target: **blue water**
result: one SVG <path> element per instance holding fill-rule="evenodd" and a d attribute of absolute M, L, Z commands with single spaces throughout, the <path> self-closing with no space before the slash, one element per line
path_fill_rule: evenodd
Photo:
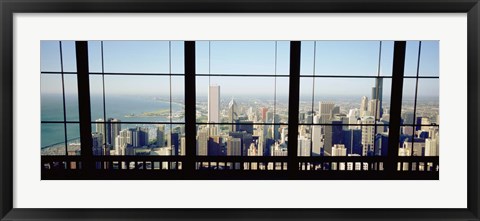
<path fill-rule="evenodd" d="M 106 108 L 106 118 L 114 118 L 119 119 L 123 122 L 169 122 L 170 119 L 163 117 L 125 117 L 128 115 L 138 115 L 147 112 L 162 110 L 168 110 L 170 107 L 170 103 L 165 101 L 155 100 L 153 96 L 106 96 L 105 100 Z M 63 99 L 61 94 L 43 94 L 41 97 L 41 121 L 63 121 Z M 64 125 L 56 123 L 43 123 L 41 127 L 41 146 L 46 147 L 57 143 L 64 142 Z M 76 95 L 66 95 L 66 117 L 67 121 L 79 121 L 78 106 L 78 100 Z M 91 117 L 92 121 L 104 117 L 102 96 L 91 95 Z M 67 139 L 79 138 L 79 123 L 69 123 L 67 126 Z M 184 108 L 182 104 L 172 103 L 172 113 L 184 112 Z M 123 123 L 122 128 L 133 127 L 137 124 L 128 125 Z M 185 119 L 172 119 L 173 122 L 183 121 Z M 95 124 L 92 124 L 92 131 L 95 131 Z"/>

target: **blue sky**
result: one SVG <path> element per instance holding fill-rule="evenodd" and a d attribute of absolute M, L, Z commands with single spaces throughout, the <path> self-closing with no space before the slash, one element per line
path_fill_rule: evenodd
<path fill-rule="evenodd" d="M 196 45 L 197 73 L 228 74 L 267 74 L 288 75 L 289 67 L 289 41 L 198 41 Z M 356 75 L 377 76 L 380 41 L 309 41 L 302 41 L 301 75 Z M 104 71 L 115 73 L 170 73 L 183 74 L 183 41 L 178 41 L 104 41 Z M 288 95 L 288 78 L 271 78 L 249 77 L 245 78 L 233 77 L 197 77 L 197 92 L 199 96 L 206 95 L 208 83 L 221 85 L 221 95 L 234 96 L 240 94 L 273 97 L 275 84 L 278 97 Z M 169 96 L 169 76 L 143 76 L 105 76 L 106 94 L 156 94 Z M 315 92 L 320 97 L 324 95 L 369 96 L 371 88 L 374 84 L 374 79 L 330 78 L 315 78 Z M 419 76 L 438 76 L 439 41 L 422 41 Z M 59 41 L 41 41 L 41 71 L 61 71 Z M 407 41 L 405 76 L 416 76 L 419 41 Z M 380 75 L 391 76 L 393 49 L 393 41 L 382 41 L 380 64 Z M 72 72 L 76 71 L 74 41 L 62 41 L 63 71 Z M 91 72 L 102 72 L 101 45 L 99 41 L 89 41 L 89 63 Z M 438 96 L 438 79 L 421 80 L 419 87 L 419 94 L 425 96 Z M 42 92 L 47 93 L 59 92 L 59 76 L 42 77 Z M 172 95 L 179 95 L 183 94 L 183 77 L 172 77 Z M 312 92 L 313 78 L 303 77 L 301 81 L 301 94 L 308 94 Z M 101 94 L 101 76 L 91 76 L 91 94 Z M 76 80 L 73 78 L 66 81 L 66 93 L 76 92 Z M 411 96 L 415 92 L 410 89 L 406 89 L 403 96 Z M 384 97 L 389 95 L 390 86 L 384 85 Z M 169 48 L 171 52 L 171 61 L 169 57 Z"/>

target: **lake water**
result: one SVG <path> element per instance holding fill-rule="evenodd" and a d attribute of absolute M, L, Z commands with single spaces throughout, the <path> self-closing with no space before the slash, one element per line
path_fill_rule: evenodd
<path fill-rule="evenodd" d="M 171 120 L 164 116 L 144 117 L 137 116 L 145 112 L 150 112 L 162 110 L 168 110 L 170 106 L 169 102 L 157 99 L 153 96 L 108 96 L 105 98 L 106 108 L 106 118 L 114 118 L 119 119 L 123 122 L 168 122 Z M 63 121 L 63 101 L 61 94 L 45 94 L 41 96 L 41 121 Z M 43 123 L 41 127 L 41 147 L 49 146 L 57 143 L 64 142 L 64 125 L 57 123 Z M 79 121 L 78 106 L 78 101 L 75 95 L 66 95 L 66 115 L 67 121 Z M 103 105 L 103 101 L 102 96 L 91 95 L 91 110 L 92 122 L 97 119 L 104 118 Z M 67 124 L 67 138 L 68 140 L 80 137 L 78 123 Z M 184 112 L 184 105 L 172 102 L 172 113 Z M 184 122 L 184 117 L 171 119 L 174 122 Z M 125 123 L 121 128 L 131 127 L 135 127 L 136 124 L 126 125 Z M 95 125 L 92 125 L 92 131 L 95 131 Z M 133 114 L 136 117 L 126 117 Z"/>

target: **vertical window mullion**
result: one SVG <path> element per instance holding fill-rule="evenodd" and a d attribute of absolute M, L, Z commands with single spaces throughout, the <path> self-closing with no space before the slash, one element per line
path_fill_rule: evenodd
<path fill-rule="evenodd" d="M 392 173 L 396 172 L 397 168 L 398 152 L 400 129 L 401 111 L 402 101 L 403 85 L 404 71 L 405 61 L 406 41 L 394 41 L 394 52 L 393 59 L 392 78 L 391 95 L 390 116 L 389 139 L 389 147 L 387 160 L 384 166 L 386 171 Z"/>
<path fill-rule="evenodd" d="M 185 41 L 184 46 L 184 65 L 185 75 L 184 79 L 185 85 L 184 89 L 185 99 L 185 129 L 186 137 L 185 160 L 182 165 L 182 169 L 185 173 L 187 177 L 194 177 L 195 170 L 196 142 L 196 85 L 195 81 L 196 76 L 195 51 L 195 41 Z"/>
<path fill-rule="evenodd" d="M 62 89 L 63 109 L 63 118 L 64 132 L 65 152 L 66 157 L 68 154 L 68 138 L 67 133 L 66 114 L 66 107 L 65 88 L 64 72 L 63 63 L 63 55 L 62 42 L 60 41 L 59 40 L 60 59 L 61 76 L 62 84 Z M 67 165 L 71 165 L 68 163 L 67 161 Z"/>
<path fill-rule="evenodd" d="M 76 49 L 77 78 L 78 92 L 79 119 L 80 123 L 80 134 L 82 147 L 81 148 L 82 170 L 93 170 L 94 168 L 93 160 L 91 127 L 91 117 L 89 81 L 88 48 L 88 43 L 85 41 L 75 41 Z"/>
<path fill-rule="evenodd" d="M 298 158 L 297 154 L 298 146 L 298 141 L 299 101 L 300 77 L 301 44 L 301 41 L 290 41 L 290 66 L 289 89 L 289 113 L 288 126 L 290 129 L 288 135 L 289 144 L 288 145 L 288 172 L 290 176 L 296 176 L 299 168 L 298 163 Z"/>
<path fill-rule="evenodd" d="M 417 58 L 417 62 L 415 84 L 414 104 L 413 117 L 413 124 L 412 143 L 412 147 L 411 151 L 410 156 L 413 156 L 415 139 L 416 125 L 417 127 L 416 118 L 417 99 L 418 89 L 419 73 L 420 61 L 421 51 L 421 47 L 422 41 L 419 41 L 419 45 Z"/>

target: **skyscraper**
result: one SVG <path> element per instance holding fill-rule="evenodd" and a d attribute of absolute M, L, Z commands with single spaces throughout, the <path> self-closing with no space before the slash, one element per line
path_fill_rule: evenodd
<path fill-rule="evenodd" d="M 208 153 L 208 139 L 209 137 L 207 128 L 201 128 L 197 133 L 197 155 L 200 156 L 206 156 Z"/>
<path fill-rule="evenodd" d="M 347 114 L 348 120 L 348 124 L 357 124 L 358 118 L 360 117 L 360 113 L 359 109 L 355 108 L 356 109 L 350 109 L 348 115 Z M 357 126 L 350 126 L 347 128 L 352 129 L 360 128 Z"/>
<path fill-rule="evenodd" d="M 103 136 L 102 134 L 98 132 L 94 132 L 93 134 L 92 132 L 92 143 L 93 155 L 99 156 L 104 155 L 103 147 Z"/>
<path fill-rule="evenodd" d="M 108 119 L 110 127 L 110 132 L 109 137 L 111 146 L 115 147 L 115 139 L 119 134 L 119 133 L 121 130 L 121 126 L 120 122 L 122 122 L 118 119 L 112 118 L 110 118 Z"/>
<path fill-rule="evenodd" d="M 335 104 L 332 102 L 328 102 L 320 101 L 319 104 L 319 110 L 320 122 L 323 123 L 327 123 L 329 119 L 330 120 L 332 114 L 333 108 L 334 110 Z"/>
<path fill-rule="evenodd" d="M 211 123 L 219 123 L 220 121 L 220 86 L 216 85 L 211 85 L 209 86 L 208 99 L 208 122 Z"/>
<path fill-rule="evenodd" d="M 172 151 L 172 154 L 170 155 L 178 156 L 179 154 L 180 147 L 179 140 L 179 134 L 177 133 L 172 133 L 170 134 L 169 145 L 167 146 L 170 146 Z"/>
<path fill-rule="evenodd" d="M 376 78 L 375 85 L 376 86 L 372 87 L 372 93 L 371 98 L 374 99 L 378 100 L 379 109 L 379 113 L 377 114 L 378 118 L 376 118 L 377 120 L 382 117 L 383 113 L 382 105 L 383 95 L 383 78 Z"/>
<path fill-rule="evenodd" d="M 178 154 L 184 156 L 186 155 L 185 151 L 186 145 L 186 140 L 185 136 L 182 136 L 180 140 L 180 154 Z"/>
<path fill-rule="evenodd" d="M 380 101 L 376 99 L 373 99 L 368 102 L 368 111 L 369 115 L 367 116 L 374 116 L 377 121 L 380 119 L 380 111 L 381 113 L 380 106 Z"/>
<path fill-rule="evenodd" d="M 96 132 L 101 133 L 104 137 L 103 141 L 105 141 L 106 146 L 110 146 L 115 147 L 115 139 L 117 135 L 119 135 L 121 128 L 120 119 L 110 118 L 105 123 L 103 119 L 97 119 L 96 122 Z"/>
<path fill-rule="evenodd" d="M 362 142 L 361 144 L 362 136 L 362 132 L 359 126 L 358 129 L 351 129 L 345 130 L 343 131 L 344 137 L 344 144 L 347 149 L 347 154 L 357 154 L 360 156 L 362 153 Z"/>
<path fill-rule="evenodd" d="M 363 117 L 369 115 L 368 112 L 368 98 L 366 96 L 362 96 L 361 100 L 360 109 L 360 117 Z"/>
<path fill-rule="evenodd" d="M 376 126 L 363 126 L 361 127 L 362 131 L 362 148 L 363 146 L 362 152 L 362 156 L 366 156 L 370 153 L 373 153 L 374 149 L 375 128 L 375 127 Z M 363 118 L 362 119 L 362 124 L 372 125 L 376 122 L 372 116 L 368 116 Z"/>
<path fill-rule="evenodd" d="M 321 126 L 319 125 L 313 125 L 312 128 L 311 136 L 312 142 L 312 156 L 319 156 L 320 154 L 321 148 L 323 147 L 321 130 Z M 315 124 L 319 124 L 320 122 L 320 118 L 317 114 L 315 117 L 314 115 L 313 122 Z"/>
<path fill-rule="evenodd" d="M 235 123 L 235 119 L 236 120 L 238 115 L 237 112 L 239 112 L 238 106 L 234 99 L 232 98 L 228 105 L 228 117 L 229 123 Z M 235 125 L 231 124 L 233 125 L 230 125 L 230 131 L 234 131 L 235 129 Z"/>
<path fill-rule="evenodd" d="M 164 135 L 165 133 L 165 125 L 158 125 L 156 129 L 156 145 L 159 147 L 164 147 L 165 145 Z"/>
<path fill-rule="evenodd" d="M 264 107 L 262 107 L 261 110 L 262 118 L 263 122 L 267 122 L 266 115 L 266 114 L 268 110 L 268 108 Z"/>
<path fill-rule="evenodd" d="M 306 137 L 300 136 L 298 139 L 298 150 L 297 156 L 310 156 L 311 148 L 311 139 Z"/>
<path fill-rule="evenodd" d="M 227 155 L 230 156 L 240 156 L 241 154 L 241 149 L 242 141 L 240 138 L 236 138 L 229 136 L 227 142 Z"/>

